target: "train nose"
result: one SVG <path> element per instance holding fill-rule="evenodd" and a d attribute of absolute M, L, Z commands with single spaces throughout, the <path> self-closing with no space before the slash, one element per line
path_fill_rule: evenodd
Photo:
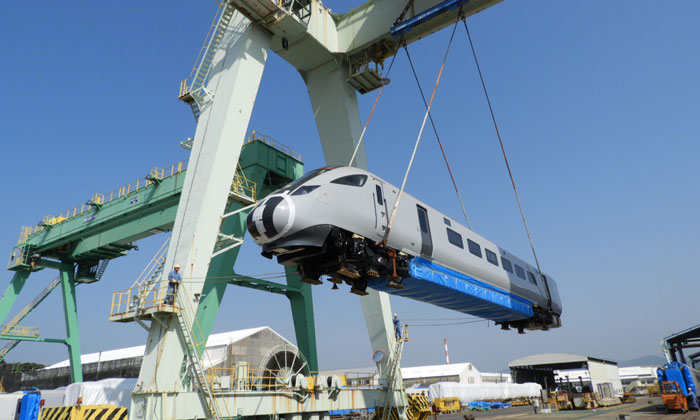
<path fill-rule="evenodd" d="M 251 211 L 246 220 L 247 227 L 256 242 L 261 244 L 269 242 L 284 234 L 291 228 L 294 218 L 294 205 L 288 196 L 277 195 L 270 197 Z"/>

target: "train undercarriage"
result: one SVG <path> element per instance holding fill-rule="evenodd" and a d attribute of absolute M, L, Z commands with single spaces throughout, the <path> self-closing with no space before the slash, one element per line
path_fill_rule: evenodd
<path fill-rule="evenodd" d="M 337 284 L 345 283 L 351 286 L 351 292 L 360 295 L 367 295 L 366 289 L 371 279 L 389 278 L 391 287 L 402 288 L 401 279 L 409 274 L 409 262 L 412 257 L 406 254 L 387 247 L 381 242 L 370 241 L 364 237 L 333 226 L 323 225 L 309 228 L 287 238 L 281 243 L 272 243 L 264 247 L 263 255 L 269 258 L 276 255 L 280 264 L 298 267 L 303 282 L 311 284 L 322 284 L 321 276 L 330 276 L 329 280 L 334 283 L 333 289 L 337 289 Z"/>

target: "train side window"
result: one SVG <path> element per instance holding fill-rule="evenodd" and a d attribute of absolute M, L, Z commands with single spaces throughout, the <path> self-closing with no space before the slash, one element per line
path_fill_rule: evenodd
<path fill-rule="evenodd" d="M 503 257 L 501 257 L 502 265 L 505 271 L 510 272 L 508 273 L 513 273 L 513 269 L 511 261 Z"/>
<path fill-rule="evenodd" d="M 461 235 L 453 230 L 449 228 L 446 228 L 447 232 L 448 239 L 450 243 L 462 249 L 463 249 L 463 240 Z"/>
<path fill-rule="evenodd" d="M 451 226 L 451 221 L 449 219 L 445 218 L 443 218 L 445 225 L 452 227 Z"/>
<path fill-rule="evenodd" d="M 377 201 L 380 206 L 383 206 L 384 204 L 383 196 L 381 187 L 378 185 L 374 186 L 376 187 Z"/>
<path fill-rule="evenodd" d="M 534 274 L 528 271 L 529 282 L 533 284 L 533 285 L 537 285 L 537 282 L 535 278 Z"/>
<path fill-rule="evenodd" d="M 516 275 L 524 280 L 526 279 L 524 269 L 516 264 L 515 267 Z"/>
<path fill-rule="evenodd" d="M 419 206 L 417 206 L 418 212 L 419 223 L 421 231 L 425 233 L 429 233 L 428 227 L 427 216 L 427 210 Z"/>
<path fill-rule="evenodd" d="M 364 185 L 367 179 L 366 175 L 357 174 L 353 175 L 349 175 L 341 177 L 331 181 L 331 183 L 345 185 L 360 187 Z"/>
<path fill-rule="evenodd" d="M 498 259 L 496 254 L 488 249 L 485 249 L 486 254 L 486 258 L 488 262 L 497 266 L 498 266 Z"/>
<path fill-rule="evenodd" d="M 468 246 L 470 253 L 480 258 L 482 257 L 482 254 L 480 245 L 468 238 L 467 243 L 468 241 Z"/>

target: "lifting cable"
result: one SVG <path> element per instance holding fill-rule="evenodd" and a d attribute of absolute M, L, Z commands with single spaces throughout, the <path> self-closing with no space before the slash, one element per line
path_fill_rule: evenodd
<path fill-rule="evenodd" d="M 543 282 L 547 296 L 548 305 L 550 310 L 552 309 L 552 301 L 548 283 L 542 272 L 533 241 L 530 230 L 527 223 L 523 207 L 520 200 L 513 174 L 509 165 L 507 156 L 497 123 L 493 109 L 480 66 L 477 57 L 466 19 L 462 19 L 466 31 L 471 49 L 479 76 L 492 119 L 503 156 L 504 160 L 511 182 L 516 199 L 532 251 L 537 267 L 538 273 Z"/>
<path fill-rule="evenodd" d="M 383 84 L 378 93 L 373 106 L 369 115 L 366 121 L 360 137 L 356 145 L 348 166 L 352 166 L 361 144 L 365 135 L 367 128 L 372 117 L 375 109 L 383 91 L 385 84 Z M 388 78 L 397 55 L 396 52 L 393 56 L 386 74 L 386 78 Z"/>
<path fill-rule="evenodd" d="M 427 107 L 425 115 L 415 144 L 409 164 L 405 173 L 401 187 L 395 203 L 382 241 L 386 244 L 391 228 L 395 219 L 400 200 L 405 188 L 406 182 L 412 166 L 430 111 L 448 56 L 454 37 L 458 22 L 457 20 L 453 28 L 445 54 L 439 71 L 431 97 Z"/>
<path fill-rule="evenodd" d="M 470 230 L 473 230 L 462 199 L 452 172 L 441 140 L 438 133 L 431 113 L 429 113 L 429 119 L 437 140 L 445 163 L 451 179 L 467 224 Z M 406 44 L 404 43 L 403 47 L 405 51 L 410 65 L 419 90 L 421 97 L 427 110 L 428 105 L 420 82 Z"/>

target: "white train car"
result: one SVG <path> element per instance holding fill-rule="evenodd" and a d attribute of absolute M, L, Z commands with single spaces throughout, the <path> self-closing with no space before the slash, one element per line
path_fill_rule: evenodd
<path fill-rule="evenodd" d="M 366 288 L 370 287 L 494 320 L 505 328 L 512 326 L 520 329 L 546 329 L 560 326 L 561 303 L 555 281 L 534 267 L 406 193 L 402 195 L 396 216 L 387 239 L 383 241 L 391 211 L 398 196 L 398 188 L 364 170 L 350 167 L 324 167 L 311 172 L 268 196 L 252 210 L 247 219 L 247 227 L 254 240 L 263 247 L 263 256 L 276 256 L 281 264 L 298 266 L 304 282 L 321 284 L 320 276 L 329 276 L 332 282 L 349 284 L 353 293 L 366 294 Z"/>

